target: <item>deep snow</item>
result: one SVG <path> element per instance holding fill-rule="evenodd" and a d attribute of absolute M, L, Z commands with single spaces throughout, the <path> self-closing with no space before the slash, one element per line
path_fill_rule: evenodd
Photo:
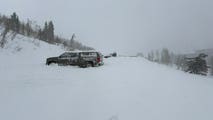
<path fill-rule="evenodd" d="M 188 74 L 165 66 L 150 62 L 142 58 L 119 57 L 117 58 L 104 59 L 105 65 L 100 67 L 82 69 L 77 67 L 67 66 L 58 66 L 56 65 L 46 66 L 45 61 L 46 57 L 55 56 L 63 52 L 60 46 L 49 45 L 43 42 L 17 35 L 15 39 L 7 44 L 5 49 L 0 50 L 0 57 L 1 61 L 0 68 L 0 120 L 213 120 L 213 79 L 210 77 L 206 77 Z M 20 52 L 15 52 L 16 48 L 20 48 Z"/>

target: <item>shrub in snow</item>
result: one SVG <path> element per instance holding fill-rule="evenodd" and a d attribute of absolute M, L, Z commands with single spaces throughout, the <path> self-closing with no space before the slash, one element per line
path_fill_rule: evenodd
<path fill-rule="evenodd" d="M 200 55 L 194 58 L 184 58 L 186 59 L 186 63 L 187 69 L 184 71 L 187 72 L 195 74 L 203 75 L 207 75 L 208 71 L 208 67 L 205 59 L 207 56 L 206 54 L 198 54 Z"/>

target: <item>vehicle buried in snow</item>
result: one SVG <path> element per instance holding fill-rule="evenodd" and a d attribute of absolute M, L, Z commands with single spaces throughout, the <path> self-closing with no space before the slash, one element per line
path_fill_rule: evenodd
<path fill-rule="evenodd" d="M 91 67 L 100 66 L 104 64 L 103 61 L 103 56 L 100 52 L 92 51 L 83 51 L 79 52 L 65 52 L 59 56 L 57 57 L 53 57 L 47 58 L 46 63 L 48 65 L 52 64 L 53 63 L 60 65 L 69 65 L 78 66 L 84 68 L 91 66 Z"/>

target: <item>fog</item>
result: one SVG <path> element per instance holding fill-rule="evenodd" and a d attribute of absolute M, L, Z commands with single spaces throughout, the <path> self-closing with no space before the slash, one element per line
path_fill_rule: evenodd
<path fill-rule="evenodd" d="M 116 52 L 132 54 L 139 52 L 143 52 L 145 53 L 153 49 L 159 49 L 165 47 L 170 49 L 175 52 L 181 53 L 186 52 L 190 52 L 199 49 L 212 48 L 213 42 L 213 0 L 53 0 L 20 0 L 16 1 L 12 0 L 0 0 L 1 5 L 0 9 L 0 13 L 8 15 L 12 14 L 12 12 L 16 12 L 22 20 L 30 19 L 38 22 L 39 26 L 44 24 L 45 20 L 53 20 L 55 27 L 55 33 L 63 37 L 70 38 L 74 32 L 75 33 L 78 41 L 95 48 L 98 50 L 106 52 Z"/>

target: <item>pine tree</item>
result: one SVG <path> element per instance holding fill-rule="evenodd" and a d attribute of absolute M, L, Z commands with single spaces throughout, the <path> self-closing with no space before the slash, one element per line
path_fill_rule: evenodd
<path fill-rule="evenodd" d="M 9 27 L 10 21 L 9 20 L 7 21 L 5 21 L 4 26 L 5 26 L 5 30 L 3 31 L 1 35 L 2 37 L 2 39 L 0 41 L 0 47 L 3 48 L 6 43 L 6 38 L 5 40 L 7 33 L 8 33 L 10 28 L 9 29 L 10 25 Z"/>
<path fill-rule="evenodd" d="M 76 36 L 74 35 L 76 34 L 73 34 L 71 39 L 70 40 L 69 46 L 73 49 L 75 49 L 74 46 L 75 46 L 74 43 L 75 43 L 74 40 Z"/>
<path fill-rule="evenodd" d="M 53 43 L 54 39 L 54 26 L 52 21 L 50 21 L 47 27 L 47 38 L 50 43 Z"/>
<path fill-rule="evenodd" d="M 43 35 L 43 40 L 47 41 L 48 39 L 48 25 L 46 21 L 45 23 L 42 34 L 43 34 L 42 37 Z"/>
<path fill-rule="evenodd" d="M 36 37 L 40 40 L 42 40 L 43 36 L 42 30 L 40 28 L 38 31 L 38 36 Z"/>
<path fill-rule="evenodd" d="M 187 60 L 185 55 L 176 55 L 174 63 L 177 67 L 177 69 L 179 69 L 185 71 L 188 69 L 187 64 Z"/>
<path fill-rule="evenodd" d="M 27 36 L 31 36 L 32 29 L 31 26 L 31 22 L 28 20 L 26 24 L 26 30 Z"/>
<path fill-rule="evenodd" d="M 161 63 L 167 65 L 169 65 L 171 60 L 170 61 L 171 58 L 170 57 L 169 50 L 166 48 L 164 48 L 161 53 Z"/>
<path fill-rule="evenodd" d="M 210 59 L 210 66 L 211 70 L 210 74 L 213 75 L 213 56 L 211 56 Z"/>
<path fill-rule="evenodd" d="M 13 31 L 15 31 L 15 25 L 16 13 L 14 12 L 11 16 L 9 24 L 10 24 L 10 27 L 9 28 Z"/>
<path fill-rule="evenodd" d="M 2 16 L 0 13 L 0 25 L 1 25 L 3 21 Z"/>
<path fill-rule="evenodd" d="M 152 51 L 148 53 L 148 60 L 150 61 L 154 61 L 154 52 Z"/>
<path fill-rule="evenodd" d="M 9 28 L 13 31 L 19 33 L 20 27 L 20 22 L 18 17 L 16 13 L 14 12 L 11 16 L 9 25 L 10 23 L 9 27 L 10 26 Z"/>
<path fill-rule="evenodd" d="M 22 23 L 20 25 L 20 33 L 23 35 L 25 35 L 25 25 L 26 24 Z"/>
<path fill-rule="evenodd" d="M 205 59 L 207 56 L 208 55 L 201 53 L 203 54 L 198 54 L 200 55 L 194 58 L 186 58 L 186 63 L 187 69 L 185 71 L 193 74 L 206 75 L 207 75 L 208 69 L 208 67 Z"/>
<path fill-rule="evenodd" d="M 158 50 L 156 50 L 155 53 L 155 62 L 159 63 L 160 61 L 160 55 Z"/>
<path fill-rule="evenodd" d="M 151 60 L 151 55 L 152 54 L 148 53 L 147 58 L 150 62 Z"/>
<path fill-rule="evenodd" d="M 20 31 L 20 23 L 18 15 L 15 20 L 15 30 L 18 34 Z"/>

